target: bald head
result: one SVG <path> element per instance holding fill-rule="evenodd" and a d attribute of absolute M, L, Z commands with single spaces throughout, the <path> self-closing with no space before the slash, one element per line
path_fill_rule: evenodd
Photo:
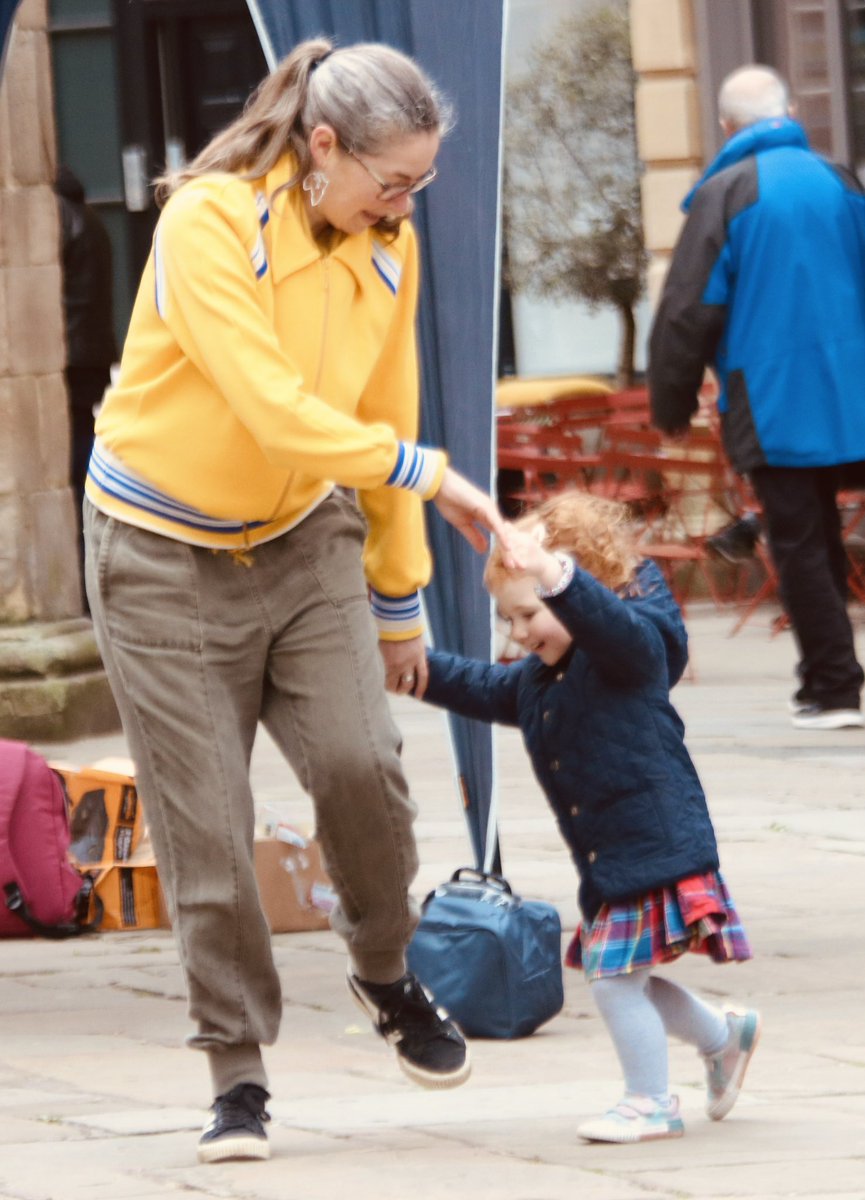
<path fill-rule="evenodd" d="M 774 117 L 783 117 L 790 114 L 791 106 L 788 88 L 782 77 L 771 68 L 759 65 L 750 65 L 738 69 L 727 76 L 722 83 L 719 94 L 719 118 L 728 136 L 740 129 L 759 121 Z"/>

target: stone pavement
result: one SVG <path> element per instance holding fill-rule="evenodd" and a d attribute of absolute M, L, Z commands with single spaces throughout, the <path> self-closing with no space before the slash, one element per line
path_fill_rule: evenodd
<path fill-rule="evenodd" d="M 669 969 L 709 997 L 760 1006 L 765 1031 L 740 1102 L 724 1123 L 710 1123 L 703 1114 L 702 1070 L 692 1050 L 673 1044 L 670 1069 L 688 1127 L 685 1140 L 625 1147 L 586 1145 L 573 1132 L 578 1121 L 618 1099 L 620 1085 L 614 1054 L 580 975 L 567 971 L 565 1011 L 532 1037 L 517 1042 L 473 1042 L 474 1074 L 466 1086 L 454 1092 L 426 1093 L 410 1085 L 347 998 L 342 945 L 332 933 L 282 934 L 274 939 L 284 987 L 284 1021 L 279 1044 L 270 1050 L 272 1159 L 262 1163 L 197 1166 L 194 1147 L 210 1095 L 204 1058 L 182 1046 L 188 1026 L 176 953 L 169 932 L 107 933 L 76 942 L 6 941 L 0 950 L 0 1200 L 162 1200 L 179 1194 L 235 1200 L 403 1200 L 648 1200 L 729 1200 L 734 1197 L 865 1199 L 865 933 L 865 732 L 811 733 L 792 730 L 784 705 L 792 689 L 793 647 L 789 633 L 771 639 L 764 614 L 730 640 L 731 614 L 696 608 L 690 615 L 693 673 L 675 692 L 717 825 L 724 870 L 754 944 L 755 961 L 721 968 L 694 955 Z M 503 863 L 516 891 L 558 903 L 568 937 L 576 921 L 575 878 L 513 731 L 497 732 Z M 442 715 L 408 699 L 394 706 L 405 735 L 405 762 L 419 805 L 420 895 L 470 859 L 464 825 L 451 782 L 451 761 Z M 255 748 L 253 775 L 257 800 L 303 825 L 311 819 L 307 802 L 264 737 Z M 126 750 L 120 737 L 38 748 L 48 755 L 84 762 Z M 865 661 L 865 629 L 857 612 L 860 657 Z"/>

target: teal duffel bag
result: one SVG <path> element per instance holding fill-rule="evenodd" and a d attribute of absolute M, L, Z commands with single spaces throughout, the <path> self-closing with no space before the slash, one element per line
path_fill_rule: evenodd
<path fill-rule="evenodd" d="M 459 868 L 449 880 L 429 894 L 423 904 L 421 920 L 408 949 L 408 967 L 433 994 L 467 1036 L 510 1039 L 527 1036 L 560 1011 L 563 1005 L 561 922 L 557 911 L 550 903 L 524 900 L 513 893 L 505 878 L 470 868 Z"/>

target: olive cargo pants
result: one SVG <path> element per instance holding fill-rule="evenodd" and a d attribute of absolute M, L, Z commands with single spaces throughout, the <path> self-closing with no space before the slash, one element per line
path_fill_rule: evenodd
<path fill-rule="evenodd" d="M 252 550 L 249 567 L 228 554 L 182 543 L 107 517 L 86 501 L 87 589 L 97 639 L 132 756 L 188 990 L 189 1010 L 198 1030 L 189 1043 L 208 1052 L 216 1095 L 243 1081 L 267 1085 L 259 1047 L 276 1041 L 281 1013 L 281 995 L 267 925 L 258 896 L 253 861 L 254 810 L 248 770 L 257 726 L 261 719 L 313 800 L 320 844 L 339 900 L 331 923 L 347 942 L 354 971 L 371 982 L 390 982 L 405 972 L 404 952 L 419 916 L 408 891 L 418 866 L 412 824 L 415 814 L 400 763 L 400 738 L 387 704 L 382 663 L 361 564 L 365 524 L 352 499 L 337 489 L 292 530 Z"/>

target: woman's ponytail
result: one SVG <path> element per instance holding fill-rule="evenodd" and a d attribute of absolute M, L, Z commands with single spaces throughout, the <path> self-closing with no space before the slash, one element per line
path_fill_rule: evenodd
<path fill-rule="evenodd" d="M 297 156 L 300 174 L 305 174 L 309 164 L 309 154 L 301 118 L 307 106 L 311 75 L 333 51 L 333 44 L 325 37 L 302 42 L 264 78 L 250 97 L 239 117 L 211 140 L 192 161 L 175 171 L 165 173 L 154 181 L 156 201 L 160 205 L 186 181 L 211 172 L 228 172 L 258 179 L 268 173 L 288 148 Z"/>

